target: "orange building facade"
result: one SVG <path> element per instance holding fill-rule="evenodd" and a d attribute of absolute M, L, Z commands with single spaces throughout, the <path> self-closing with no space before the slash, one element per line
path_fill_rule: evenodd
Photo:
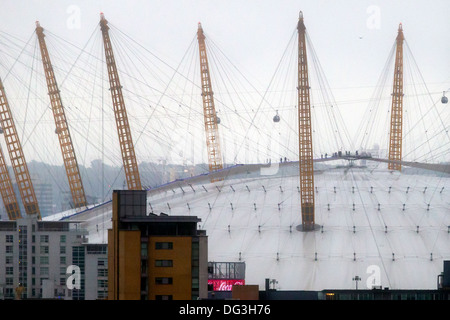
<path fill-rule="evenodd" d="M 197 229 L 198 218 L 190 216 L 169 216 L 165 214 L 146 214 L 146 191 L 122 190 L 113 192 L 113 208 L 112 229 L 108 230 L 108 299 L 113 300 L 189 300 L 207 297 L 208 266 L 207 259 L 207 237 L 205 232 Z"/>

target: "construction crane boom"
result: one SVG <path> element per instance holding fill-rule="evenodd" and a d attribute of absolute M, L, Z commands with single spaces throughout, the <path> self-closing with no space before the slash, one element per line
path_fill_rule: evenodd
<path fill-rule="evenodd" d="M 108 22 L 102 12 L 101 15 L 100 25 L 102 33 L 107 67 L 114 112 L 122 156 L 122 159 L 128 187 L 129 190 L 141 190 L 142 188 L 135 152 L 125 104 L 122 92 L 122 88 L 119 77 L 109 34 Z"/>
<path fill-rule="evenodd" d="M 390 134 L 389 153 L 388 158 L 389 160 L 400 161 L 402 160 L 402 133 L 403 111 L 403 44 L 404 38 L 402 24 L 399 24 L 398 33 L 396 40 L 396 48 L 394 76 L 392 99 L 390 130 Z M 388 167 L 389 170 L 396 170 L 401 171 L 401 164 L 397 162 L 389 162 Z"/>
<path fill-rule="evenodd" d="M 199 45 L 200 67 L 202 95 L 205 127 L 207 151 L 208 155 L 209 171 L 211 172 L 223 169 L 222 158 L 218 127 L 213 94 L 210 75 L 207 55 L 205 41 L 205 36 L 201 25 L 199 22 L 197 36 Z M 214 178 L 211 182 L 222 180 L 224 178 Z"/>
<path fill-rule="evenodd" d="M 85 206 L 87 204 L 83 185 L 69 129 L 60 93 L 46 44 L 44 37 L 43 29 L 37 21 L 36 24 L 36 32 L 39 42 L 43 65 L 45 73 L 48 90 L 57 133 L 70 188 L 74 207 L 77 208 Z"/>
<path fill-rule="evenodd" d="M 303 15 L 301 11 L 297 28 L 298 30 L 298 118 L 299 140 L 299 159 L 301 206 L 302 220 L 302 229 L 305 231 L 314 230 L 315 221 L 314 206 L 314 181 L 313 156 L 311 122 L 310 91 L 307 60 L 306 37 L 306 28 L 304 24 Z"/>
<path fill-rule="evenodd" d="M 6 142 L 10 159 L 23 204 L 27 215 L 37 215 L 38 219 L 41 219 L 40 211 L 30 175 L 23 151 L 9 105 L 2 81 L 0 79 L 0 119 L 1 125 Z M 11 194 L 12 190 L 7 193 Z"/>

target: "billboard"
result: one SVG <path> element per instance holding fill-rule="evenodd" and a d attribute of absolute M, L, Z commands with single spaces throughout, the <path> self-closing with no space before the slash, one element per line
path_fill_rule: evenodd
<path fill-rule="evenodd" d="M 245 280 L 243 279 L 234 279 L 230 280 L 220 279 L 208 279 L 208 285 L 210 288 L 211 286 L 213 291 L 232 291 L 233 284 L 234 285 L 245 285 Z"/>

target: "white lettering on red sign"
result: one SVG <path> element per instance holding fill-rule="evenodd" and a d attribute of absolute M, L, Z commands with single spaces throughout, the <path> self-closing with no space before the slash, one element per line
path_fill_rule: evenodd
<path fill-rule="evenodd" d="M 207 281 L 209 285 L 213 285 L 213 291 L 232 291 L 233 284 L 234 285 L 243 285 L 245 284 L 245 280 L 241 279 L 237 280 L 211 280 L 211 279 Z"/>

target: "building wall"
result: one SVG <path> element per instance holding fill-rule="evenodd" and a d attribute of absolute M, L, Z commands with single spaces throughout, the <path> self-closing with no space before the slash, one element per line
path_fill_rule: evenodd
<path fill-rule="evenodd" d="M 140 231 L 119 231 L 119 270 L 120 274 L 119 281 L 119 300 L 140 300 L 140 277 L 141 279 L 140 264 L 141 259 L 140 250 L 140 239 L 141 235 Z"/>
<path fill-rule="evenodd" d="M 108 291 L 108 280 L 107 245 L 86 244 L 85 267 L 85 299 L 88 300 L 107 299 Z"/>
<path fill-rule="evenodd" d="M 160 296 L 172 296 L 173 300 L 191 300 L 192 276 L 191 272 L 192 258 L 192 237 L 187 237 L 179 236 L 175 237 L 159 236 L 153 236 L 149 238 L 148 249 L 149 266 L 148 271 L 148 284 L 149 292 L 148 296 L 150 300 L 156 299 Z M 156 242 L 168 242 L 173 244 L 172 249 L 156 249 Z M 172 284 L 156 284 L 156 278 L 172 278 Z M 165 260 L 172 261 L 172 266 L 157 266 L 157 261 Z"/>
<path fill-rule="evenodd" d="M 73 292 L 66 287 L 66 280 L 70 275 L 66 274 L 67 267 L 73 264 L 73 248 L 78 247 L 82 254 L 86 257 L 84 241 L 82 230 L 68 229 L 70 230 L 46 229 L 39 228 L 36 218 L 27 217 L 16 220 L 14 228 L 5 228 L 7 222 L 0 222 L 0 285 L 6 294 L 3 298 L 0 293 L 0 298 L 13 299 L 15 290 L 21 282 L 25 289 L 22 295 L 22 299 L 31 298 L 44 298 L 43 284 L 48 289 L 45 293 L 45 298 L 73 299 Z M 82 283 L 86 284 L 87 280 L 97 286 L 97 268 L 91 269 L 86 263 L 86 258 L 82 266 L 84 273 L 82 277 Z M 91 297 L 90 290 L 97 292 L 97 288 L 82 286 L 84 298 Z M 96 259 L 100 257 L 106 260 L 106 251 L 96 256 Z M 21 269 L 25 271 L 23 275 L 19 275 Z M 26 229 L 26 237 L 24 232 Z"/>
<path fill-rule="evenodd" d="M 204 235 L 199 237 L 199 294 L 199 298 L 204 299 L 208 299 L 208 238 L 205 231 Z"/>

